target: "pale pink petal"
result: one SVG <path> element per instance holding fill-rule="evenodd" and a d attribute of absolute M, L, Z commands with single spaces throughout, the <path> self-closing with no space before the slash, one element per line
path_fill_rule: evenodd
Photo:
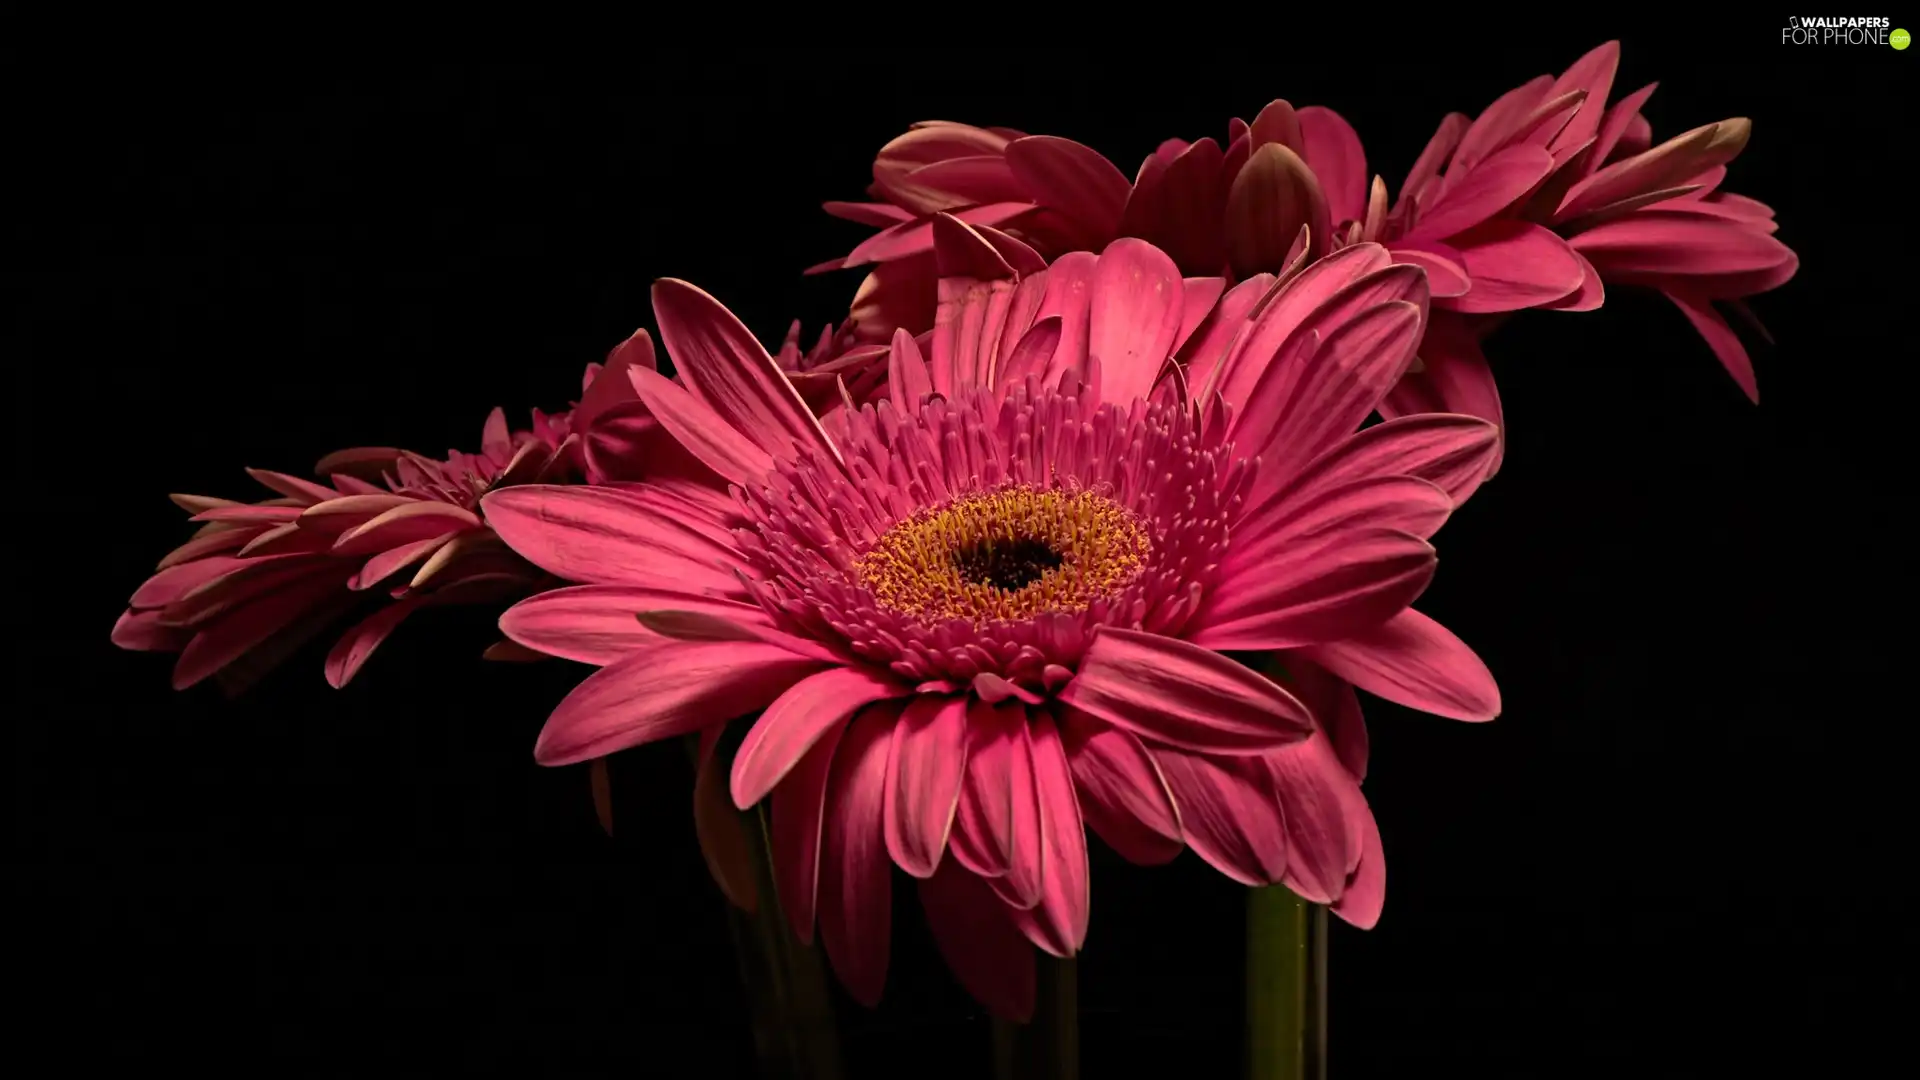
<path fill-rule="evenodd" d="M 830 773 L 837 749 L 846 731 L 845 725 L 829 730 L 815 742 L 772 795 L 770 839 L 777 889 L 794 933 L 805 945 L 813 943 L 821 859 L 822 833 Z"/>
<path fill-rule="evenodd" d="M 1282 688 L 1252 670 L 1210 650 L 1191 643 L 1110 625 L 1102 628 L 1086 652 L 1072 681 L 1057 694 L 1058 700 L 1157 743 L 1217 754 L 1251 754 L 1301 738 L 1311 725 L 1303 706 Z"/>
<path fill-rule="evenodd" d="M 1472 286 L 1465 295 L 1444 300 L 1438 306 L 1465 313 L 1494 313 L 1544 305 L 1579 290 L 1586 274 L 1583 265 L 1564 239 L 1540 226 L 1513 220 L 1496 220 L 1452 239 L 1460 251 Z"/>
<path fill-rule="evenodd" d="M 1101 253 L 1092 279 L 1088 348 L 1090 358 L 1100 366 L 1100 398 L 1125 407 L 1137 398 L 1145 398 L 1178 336 L 1184 312 L 1184 286 L 1178 269 L 1166 254 L 1142 241 L 1126 237 L 1112 243 Z"/>
<path fill-rule="evenodd" d="M 627 374 L 636 392 L 650 413 L 688 452 L 721 477 L 734 483 L 748 485 L 761 481 L 772 468 L 773 459 L 764 449 L 728 424 L 721 416 L 679 385 L 655 372 L 641 368 L 630 368 Z"/>
<path fill-rule="evenodd" d="M 961 696 L 945 698 L 922 694 L 909 702 L 895 728 L 890 754 L 883 815 L 886 846 L 896 865 L 912 877 L 929 878 L 939 866 L 952 825 L 966 771 L 968 698 Z"/>
<path fill-rule="evenodd" d="M 1088 826 L 1128 861 L 1141 865 L 1156 865 L 1172 860 L 1182 848 L 1180 818 L 1152 756 L 1135 736 L 1076 709 L 1063 707 L 1057 718 L 1066 753 L 1078 789 L 1082 814 Z"/>
<path fill-rule="evenodd" d="M 852 998 L 870 1008 L 877 1006 L 884 989 L 891 933 L 891 867 L 882 831 L 888 763 L 899 706 L 883 704 L 869 707 L 848 727 L 834 759 L 823 824 L 818 893 L 820 934 L 831 965 Z"/>
<path fill-rule="evenodd" d="M 692 521 L 652 512 L 617 490 L 581 486 L 528 485 L 491 492 L 482 501 L 489 525 L 520 557 L 561 578 L 579 583 L 620 584 L 636 578 L 647 584 L 664 574 L 680 579 L 689 591 L 711 591 L 726 595 L 739 591 L 734 569 L 745 562 L 737 550 L 717 542 Z"/>
<path fill-rule="evenodd" d="M 1056 725 L 1050 715 L 1037 712 L 1030 717 L 1035 780 L 1040 800 L 1044 872 L 1041 901 L 1030 910 L 1010 909 L 1013 922 L 1036 946 L 1058 957 L 1073 957 L 1084 941 L 1088 925 L 1090 895 L 1085 832 L 1076 797 L 1073 778 Z"/>
<path fill-rule="evenodd" d="M 1713 350 L 1716 356 L 1750 400 L 1757 404 L 1759 399 L 1754 371 L 1746 350 L 1725 320 L 1712 306 L 1710 301 L 1666 291 L 1667 298 L 1677 306 Z"/>
<path fill-rule="evenodd" d="M 1500 694 L 1490 672 L 1472 650 L 1438 623 L 1414 610 L 1405 611 L 1382 625 L 1337 642 L 1315 646 L 1305 651 L 1311 660 L 1360 689 L 1414 709 L 1458 720 L 1477 721 L 1492 720 L 1500 711 Z"/>
<path fill-rule="evenodd" d="M 657 610 L 696 611 L 741 622 L 767 623 L 766 613 L 756 605 L 689 591 L 684 584 L 662 575 L 654 584 L 590 585 L 550 590 L 522 601 L 500 615 L 499 628 L 510 640 L 544 654 L 599 666 L 611 665 L 657 636 L 638 621 L 637 613 Z"/>
<path fill-rule="evenodd" d="M 1283 816 L 1268 765 L 1261 757 L 1212 758 L 1162 747 L 1153 749 L 1155 760 L 1179 809 L 1186 844 L 1208 864 L 1242 885 L 1262 886 L 1278 882 L 1287 870 L 1287 843 Z"/>
<path fill-rule="evenodd" d="M 1417 537 L 1389 528 L 1339 529 L 1316 544 L 1306 544 L 1266 574 L 1246 573 L 1219 583 L 1197 613 L 1188 633 L 1193 644 L 1218 651 L 1263 651 L 1337 640 L 1380 624 L 1406 610 L 1432 580 L 1437 558 L 1433 547 Z"/>
<path fill-rule="evenodd" d="M 1309 106 L 1296 111 L 1303 141 L 1303 157 L 1314 172 L 1328 201 L 1332 221 L 1336 223 L 1362 219 L 1366 212 L 1369 178 L 1363 146 L 1357 133 L 1339 114 L 1324 106 Z"/>
<path fill-rule="evenodd" d="M 818 661 L 801 657 L 782 647 L 758 641 L 686 641 L 662 637 L 640 641 L 623 659 L 590 675 L 561 702 L 542 729 L 535 747 L 535 758 L 544 765 L 564 765 L 599 757 L 636 745 L 678 735 L 764 708 L 795 684 L 822 666 Z"/>
<path fill-rule="evenodd" d="M 967 992 L 999 1018 L 1024 1023 L 1032 1017 L 1035 995 L 1035 966 L 1032 948 L 1009 918 L 989 887 L 976 875 L 949 861 L 932 877 L 919 883 L 920 900 L 936 945 L 953 974 Z"/>
<path fill-rule="evenodd" d="M 734 315 L 709 294 L 686 282 L 670 278 L 657 281 L 653 288 L 653 303 L 665 346 L 689 392 L 773 457 L 816 451 L 836 461 L 839 455 L 799 396 L 761 344 Z"/>
<path fill-rule="evenodd" d="M 874 702 L 907 695 L 908 690 L 886 674 L 863 668 L 830 668 L 796 683 L 769 706 L 748 732 L 736 755 L 732 771 L 731 791 L 736 804 L 743 810 L 758 803 L 781 782 L 820 738 L 843 727 L 855 712 Z"/>
<path fill-rule="evenodd" d="M 1030 136 L 1007 145 L 1006 162 L 1026 190 L 1026 197 L 1083 225 L 1097 244 L 1113 237 L 1118 229 L 1131 187 L 1123 173 L 1101 154 L 1072 140 L 1048 136 Z"/>

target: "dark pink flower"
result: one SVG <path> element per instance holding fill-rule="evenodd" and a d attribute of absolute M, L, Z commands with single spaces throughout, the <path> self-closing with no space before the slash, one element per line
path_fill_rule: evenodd
<path fill-rule="evenodd" d="M 554 710 L 535 749 L 544 764 L 584 762 L 651 741 L 699 731 L 708 762 L 726 721 L 758 713 L 734 758 L 728 787 L 739 808 L 770 797 L 777 887 L 799 935 L 820 934 L 839 978 L 861 1002 L 879 999 L 887 967 L 893 867 L 916 879 L 935 936 L 959 980 L 999 1014 L 1021 1016 L 1032 1007 L 1032 946 L 1064 957 L 1081 948 L 1090 913 L 1086 826 L 1130 860 L 1161 863 L 1185 846 L 1239 882 L 1283 883 L 1366 927 L 1380 914 L 1384 868 L 1378 833 L 1359 786 L 1365 743 L 1352 686 L 1449 717 L 1484 721 L 1499 712 L 1494 680 L 1465 644 L 1411 608 L 1436 568 L 1430 537 L 1484 478 L 1496 435 L 1485 421 L 1454 415 L 1413 415 L 1355 432 L 1411 361 L 1428 305 L 1424 274 L 1363 243 L 1280 278 L 1184 279 L 1170 255 L 1132 238 L 1042 266 L 1030 250 L 943 215 L 934 219 L 938 312 L 925 351 L 902 330 L 890 341 L 887 396 L 822 425 L 806 410 L 792 380 L 717 300 L 680 281 L 655 286 L 655 314 L 684 386 L 637 367 L 629 376 L 650 411 L 729 491 L 680 477 L 603 489 L 536 485 L 491 492 L 482 505 L 498 535 L 533 564 L 576 585 L 520 602 L 501 619 L 503 633 L 527 648 L 600 667 Z M 1237 651 L 1278 652 L 1278 681 L 1226 657 Z M 726 854 L 708 849 L 724 885 Z"/>

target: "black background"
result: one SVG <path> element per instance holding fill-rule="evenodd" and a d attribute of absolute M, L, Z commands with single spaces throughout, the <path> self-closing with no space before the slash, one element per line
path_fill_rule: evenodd
<path fill-rule="evenodd" d="M 956 119 L 1076 137 L 1131 170 L 1161 138 L 1215 136 L 1275 96 L 1337 107 L 1365 137 L 1371 167 L 1396 186 L 1439 118 L 1570 63 L 1611 31 L 1591 20 L 1585 30 L 1269 40 L 1152 50 L 1156 56 L 988 45 L 714 55 L 693 38 L 617 59 L 463 64 L 397 57 L 38 56 L 32 96 L 16 96 L 9 231 L 25 339 L 5 349 L 14 391 L 12 793 L 14 1048 L 74 1068 L 111 1062 L 298 1071 L 736 1076 L 751 1067 L 726 921 L 692 839 L 685 754 L 662 745 L 617 760 L 618 840 L 595 827 L 583 770 L 535 767 L 532 738 L 580 669 L 480 664 L 489 627 L 468 613 L 417 617 L 343 693 L 323 684 L 318 645 L 243 700 L 166 689 L 169 659 L 117 652 L 107 634 L 125 598 L 186 530 L 169 490 L 254 498 L 243 465 L 303 472 L 326 450 L 368 443 L 473 448 L 488 408 L 565 407 L 585 365 L 650 318 L 647 287 L 667 274 L 701 283 L 771 342 L 797 314 L 813 333 L 842 313 L 859 273 L 799 277 L 867 233 L 817 210 L 823 198 L 860 198 L 873 151 L 913 120 Z M 1382 924 L 1332 943 L 1335 1076 L 1824 1075 L 1885 1059 L 1911 1015 L 1907 671 L 1911 553 L 1907 441 L 1913 281 L 1904 217 L 1915 164 L 1903 121 L 1920 52 L 1780 46 L 1771 15 L 1709 29 L 1628 33 L 1616 94 L 1661 78 L 1648 112 L 1658 138 L 1734 114 L 1755 118 L 1754 138 L 1726 186 L 1774 205 L 1803 266 L 1795 282 L 1755 302 L 1780 344 L 1754 347 L 1763 404 L 1750 406 L 1669 304 L 1619 288 L 1598 314 L 1528 314 L 1492 339 L 1511 432 L 1507 467 L 1440 535 L 1444 569 L 1422 606 L 1474 644 L 1501 681 L 1506 713 L 1493 725 L 1460 725 L 1368 701 L 1375 755 L 1368 787 L 1389 851 L 1391 890 Z M 1158 872 L 1097 862 L 1093 926 L 1082 968 L 1084 1075 L 1232 1076 L 1237 1056 L 1239 890 L 1189 856 Z M 840 1001 L 861 1075 L 984 1075 L 984 1028 L 902 903 L 887 1004 L 875 1015 Z"/>

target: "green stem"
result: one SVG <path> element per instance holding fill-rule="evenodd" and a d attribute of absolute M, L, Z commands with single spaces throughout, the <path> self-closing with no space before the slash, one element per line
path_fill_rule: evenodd
<path fill-rule="evenodd" d="M 1282 885 L 1249 890 L 1247 908 L 1246 998 L 1247 1080 L 1326 1080 L 1327 915 L 1324 906 L 1307 903 Z"/>
<path fill-rule="evenodd" d="M 996 1018 L 993 1025 L 995 1080 L 1079 1080 L 1077 971 L 1074 960 L 1037 956 L 1035 1011 L 1030 1023 L 1022 1025 Z"/>

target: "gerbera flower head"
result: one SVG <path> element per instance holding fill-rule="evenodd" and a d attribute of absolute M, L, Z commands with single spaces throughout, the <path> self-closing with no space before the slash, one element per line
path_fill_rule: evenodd
<path fill-rule="evenodd" d="M 1483 478 L 1496 436 L 1474 417 L 1418 414 L 1356 431 L 1411 361 L 1428 304 L 1423 273 L 1361 244 L 1279 279 L 1185 280 L 1169 255 L 1134 238 L 1022 271 L 980 230 L 936 217 L 939 312 L 926 353 L 902 330 L 888 348 L 889 392 L 830 433 L 805 410 L 787 377 L 717 300 L 678 280 L 658 283 L 653 299 L 664 342 L 686 385 L 635 370 L 634 387 L 661 424 L 730 487 L 727 494 L 681 480 L 599 490 L 536 485 L 491 493 L 483 504 L 498 533 L 531 563 L 580 585 L 529 599 L 502 616 L 502 631 L 525 647 L 600 666 L 550 716 L 535 753 L 555 766 L 698 730 L 710 749 L 719 725 L 758 712 L 733 758 L 728 787 L 742 809 L 770 797 L 777 887 L 798 934 L 820 933 L 835 970 L 856 998 L 872 1004 L 884 984 L 893 867 L 917 879 L 929 921 L 955 975 L 995 1011 L 1018 1017 L 1032 1006 L 1032 947 L 1072 956 L 1088 933 L 1087 826 L 1133 861 L 1161 863 L 1186 846 L 1238 881 L 1287 885 L 1364 926 L 1378 917 L 1385 863 L 1359 784 L 1365 752 L 1351 685 L 1445 715 L 1479 721 L 1499 711 L 1486 668 L 1453 636 L 1410 608 L 1435 571 L 1431 535 Z M 1284 674 L 1270 678 L 1225 654 L 1276 652 Z"/>
<path fill-rule="evenodd" d="M 465 603 L 507 603 L 546 578 L 498 541 L 479 514 L 481 496 L 498 487 L 524 482 L 571 480 L 579 467 L 578 409 L 549 415 L 535 409 L 529 429 L 511 430 L 503 410 L 495 408 L 484 424 L 478 453 L 453 450 L 438 459 L 389 447 L 362 447 L 329 454 L 314 467 L 323 482 L 255 468 L 247 472 L 274 495 L 252 503 L 195 495 L 172 496 L 202 528 L 162 560 L 157 571 L 134 594 L 112 633 L 121 648 L 179 653 L 172 684 L 182 690 L 215 675 L 231 693 L 245 688 L 306 641 L 358 607 L 374 609 L 341 638 L 326 658 L 325 675 L 336 688 L 346 684 L 401 621 L 423 607 Z M 523 652 L 503 641 L 497 655 Z M 590 390 L 597 364 L 584 377 Z"/>

